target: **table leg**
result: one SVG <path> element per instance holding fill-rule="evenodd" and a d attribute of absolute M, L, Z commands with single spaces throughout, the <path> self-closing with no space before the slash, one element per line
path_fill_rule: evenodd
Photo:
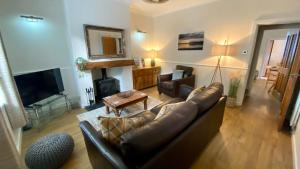
<path fill-rule="evenodd" d="M 145 99 L 144 102 L 144 110 L 147 110 L 147 99 Z"/>
<path fill-rule="evenodd" d="M 115 114 L 116 117 L 120 117 L 120 113 L 118 109 L 116 109 L 114 110 Z"/>
<path fill-rule="evenodd" d="M 110 113 L 110 109 L 109 106 L 106 106 L 106 114 L 109 114 Z"/>

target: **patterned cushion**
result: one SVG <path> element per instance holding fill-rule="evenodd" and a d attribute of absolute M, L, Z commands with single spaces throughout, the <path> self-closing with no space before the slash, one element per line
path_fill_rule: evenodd
<path fill-rule="evenodd" d="M 191 99 L 196 95 L 202 92 L 203 90 L 204 92 L 205 86 L 201 86 L 203 87 L 199 87 L 195 89 L 191 92 L 186 100 L 187 101 Z"/>
<path fill-rule="evenodd" d="M 120 137 L 127 132 L 133 129 L 139 128 L 140 127 L 151 121 L 155 118 L 155 115 L 149 111 L 146 111 L 142 113 L 137 115 L 137 116 L 125 118 L 107 117 L 100 118 L 100 131 L 102 135 L 102 137 L 106 139 L 106 140 L 114 145 L 118 146 L 120 142 Z"/>
<path fill-rule="evenodd" d="M 156 120 L 162 117 L 171 112 L 178 107 L 185 103 L 186 102 L 177 102 L 179 103 L 168 104 L 162 107 L 160 111 L 157 115 L 154 120 Z"/>

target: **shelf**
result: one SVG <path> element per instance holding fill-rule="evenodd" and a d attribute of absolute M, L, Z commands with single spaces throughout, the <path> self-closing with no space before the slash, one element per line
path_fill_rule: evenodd
<path fill-rule="evenodd" d="M 121 67 L 126 66 L 131 66 L 135 65 L 134 60 L 113 60 L 109 61 L 101 61 L 93 62 L 89 62 L 85 65 L 85 69 L 88 70 L 98 69 L 105 68 Z"/>

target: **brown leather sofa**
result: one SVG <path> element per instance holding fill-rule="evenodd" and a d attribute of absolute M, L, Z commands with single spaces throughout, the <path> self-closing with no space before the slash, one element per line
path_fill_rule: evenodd
<path fill-rule="evenodd" d="M 189 86 L 194 87 L 195 85 L 195 75 L 193 75 L 193 69 L 194 68 L 185 66 L 177 65 L 176 68 L 176 70 L 183 70 L 183 78 L 181 79 L 176 80 L 172 80 L 172 73 L 170 74 L 166 74 L 158 76 L 158 82 L 157 86 L 159 94 L 163 93 L 171 97 L 177 97 L 179 93 L 179 90 L 180 86 L 184 84 Z"/>
<path fill-rule="evenodd" d="M 117 148 L 112 146 L 103 139 L 88 122 L 81 122 L 80 127 L 82 131 L 86 145 L 90 161 L 94 169 L 182 169 L 187 169 L 195 161 L 206 146 L 218 132 L 223 120 L 226 98 L 223 94 L 223 85 L 219 83 L 214 83 L 208 87 L 201 93 L 194 96 L 191 100 L 186 102 L 172 112 L 156 120 L 151 122 L 140 128 L 131 131 L 123 135 L 120 147 Z M 193 89 L 189 86 L 183 85 L 180 89 L 180 97 L 169 101 L 152 109 L 151 112 L 157 114 L 161 107 L 166 104 L 184 101 Z"/>

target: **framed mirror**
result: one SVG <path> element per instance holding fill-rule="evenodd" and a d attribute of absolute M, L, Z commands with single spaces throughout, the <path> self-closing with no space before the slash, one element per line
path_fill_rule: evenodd
<path fill-rule="evenodd" d="M 126 57 L 125 49 L 125 45 L 124 30 L 122 29 L 103 27 L 88 25 L 84 25 L 85 37 L 88 51 L 88 55 L 90 59 L 94 59 L 115 58 L 121 58 Z"/>

